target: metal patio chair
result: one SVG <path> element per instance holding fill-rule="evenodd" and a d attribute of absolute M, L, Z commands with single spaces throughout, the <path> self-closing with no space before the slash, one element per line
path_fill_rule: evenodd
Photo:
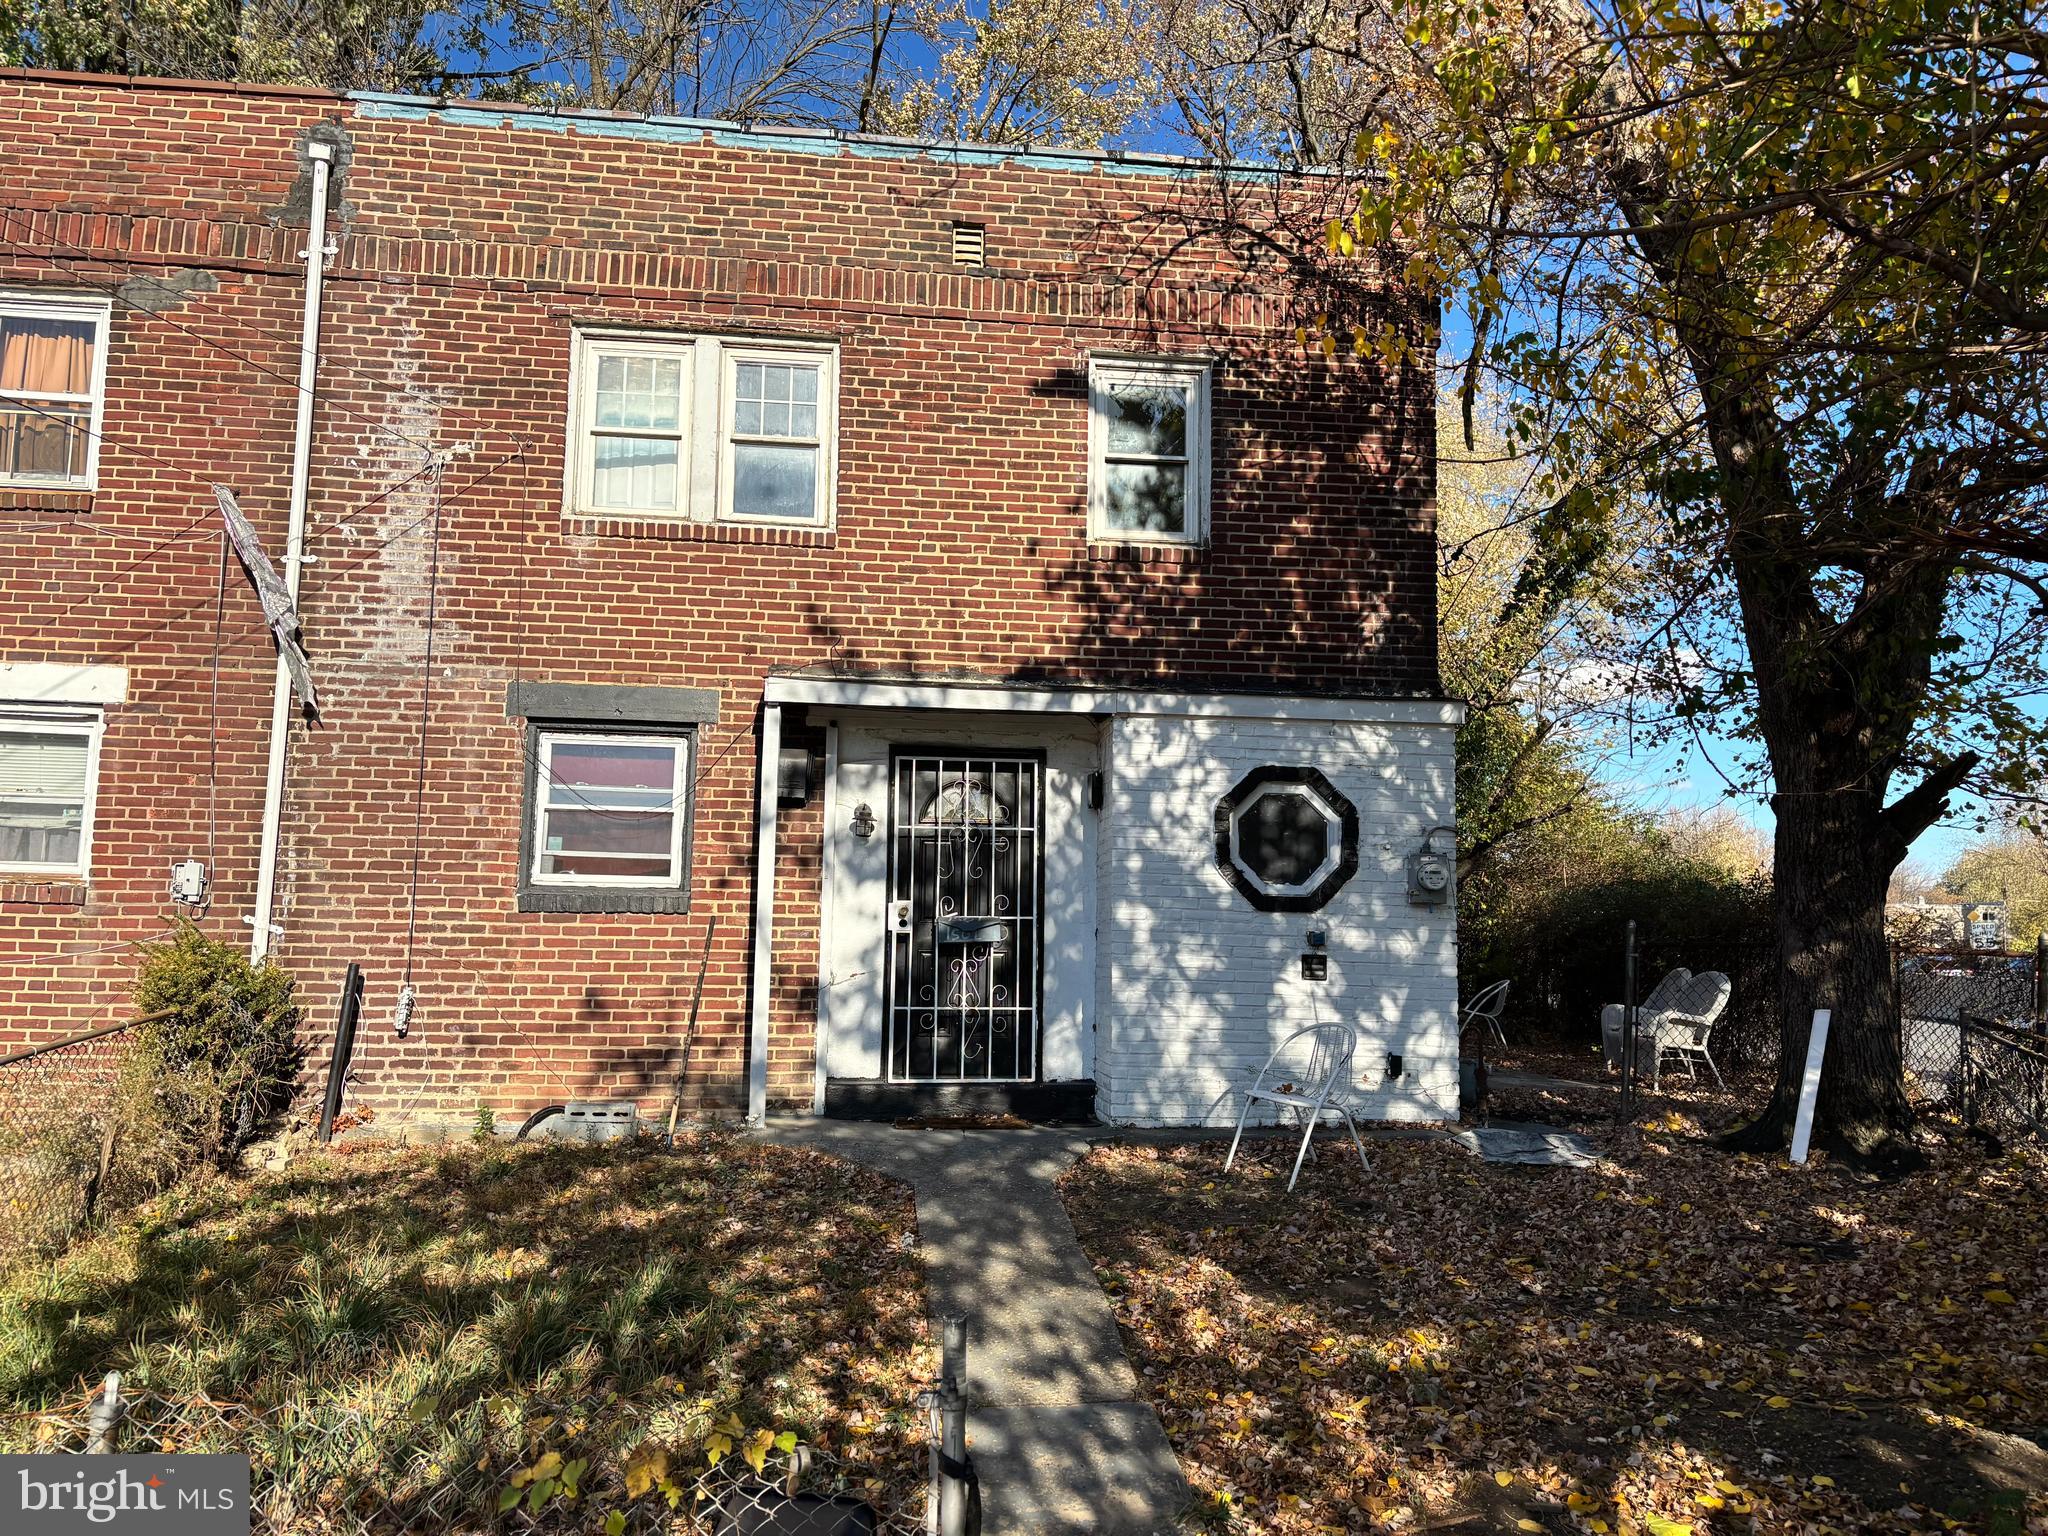
<path fill-rule="evenodd" d="M 1357 1045 L 1357 1031 L 1342 1023 L 1323 1023 L 1306 1026 L 1290 1034 L 1271 1052 L 1245 1096 L 1224 1171 L 1231 1169 L 1253 1104 L 1268 1103 L 1303 1116 L 1303 1134 L 1287 1187 L 1290 1193 L 1295 1186 L 1314 1133 L 1324 1112 L 1333 1112 L 1342 1118 L 1367 1173 L 1372 1169 L 1347 1106 L 1332 1095 L 1348 1086 L 1350 1069 Z M 1304 1038 L 1313 1041 L 1305 1063 L 1296 1071 L 1276 1070 L 1277 1064 Z"/>
<path fill-rule="evenodd" d="M 1501 1022 L 1510 986 L 1510 979 L 1503 979 L 1483 989 L 1466 1004 L 1460 1015 L 1460 1038 L 1465 1029 L 1474 1024 L 1483 1024 L 1491 1034 L 1498 1046 L 1504 1050 L 1507 1044 Z"/>
<path fill-rule="evenodd" d="M 1654 1089 L 1661 1087 L 1661 1068 L 1668 1055 L 1687 1067 L 1690 1076 L 1697 1080 L 1695 1063 L 1703 1062 L 1723 1089 L 1727 1085 L 1707 1049 L 1709 1037 L 1732 995 L 1732 984 L 1727 974 L 1709 971 L 1692 976 L 1661 1009 L 1639 1015 L 1638 1034 L 1644 1053 L 1649 1055 Z"/>

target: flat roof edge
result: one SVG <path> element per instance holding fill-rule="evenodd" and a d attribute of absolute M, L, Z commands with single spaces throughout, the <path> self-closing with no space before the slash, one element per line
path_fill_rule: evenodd
<path fill-rule="evenodd" d="M 0 65 L 0 80 L 114 87 L 237 96 L 304 99 L 341 103 L 348 97 L 325 88 L 251 82 L 229 82 L 170 76 L 129 75 Z"/>
<path fill-rule="evenodd" d="M 1186 176 L 1206 174 L 1234 178 L 1321 180 L 1342 174 L 1332 169 L 1119 149 L 1096 149 L 1056 144 L 1006 144 L 864 133 L 806 124 L 745 124 L 723 119 L 625 113 L 590 107 L 564 107 L 362 91 L 341 93 L 317 87 L 0 66 L 0 80 L 254 98 L 278 98 L 357 105 L 380 117 L 435 114 L 484 117 L 542 126 L 586 125 L 594 131 L 668 142 L 738 141 L 768 149 L 815 153 L 836 149 L 880 157 L 927 157 L 999 164 L 1035 162 L 1062 168 Z"/>
<path fill-rule="evenodd" d="M 1466 706 L 1460 700 L 1389 696 L 1331 696 L 972 682 L 810 677 L 769 674 L 763 684 L 763 702 L 857 709 L 924 709 L 1054 715 L 1104 715 L 1266 719 L 1455 726 L 1464 720 Z"/>

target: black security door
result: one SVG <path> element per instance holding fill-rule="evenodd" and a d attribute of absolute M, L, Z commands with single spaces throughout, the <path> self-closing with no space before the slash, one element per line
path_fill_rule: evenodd
<path fill-rule="evenodd" d="M 1026 1082 L 1037 1077 L 1042 836 L 1042 763 L 1034 756 L 903 751 L 893 759 L 890 897 L 888 905 L 888 1073 L 893 1082 Z"/>

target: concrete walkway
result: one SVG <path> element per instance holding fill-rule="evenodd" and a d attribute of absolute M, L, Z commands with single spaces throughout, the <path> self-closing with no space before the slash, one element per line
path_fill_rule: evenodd
<path fill-rule="evenodd" d="M 913 1188 L 932 1315 L 964 1314 L 969 1320 L 969 1448 L 981 1476 L 986 1536 L 1160 1536 L 1173 1531 L 1188 1494 L 1158 1417 L 1141 1399 L 1110 1308 L 1053 1184 L 1087 1150 L 1086 1138 L 1048 1128 L 1002 1131 L 897 1130 L 885 1124 L 791 1118 L 773 1120 L 762 1135 L 773 1143 L 828 1152 L 899 1179 Z"/>

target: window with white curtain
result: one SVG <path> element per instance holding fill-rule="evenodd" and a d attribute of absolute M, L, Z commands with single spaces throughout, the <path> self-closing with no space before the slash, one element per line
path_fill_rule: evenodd
<path fill-rule="evenodd" d="M 105 355 L 110 304 L 103 299 L 0 294 L 0 484 L 27 488 L 88 489 L 94 484 L 104 402 Z"/>
<path fill-rule="evenodd" d="M 836 411 L 836 347 L 823 343 L 589 331 L 576 334 L 573 361 L 567 508 L 583 516 L 830 526 L 832 518 Z"/>
<path fill-rule="evenodd" d="M 1209 367 L 1204 363 L 1168 359 L 1095 357 L 1090 359 L 1090 537 L 1121 542 L 1198 544 L 1206 540 L 1209 491 Z"/>
<path fill-rule="evenodd" d="M 589 337 L 580 340 L 576 498 L 579 509 L 590 513 L 674 517 L 686 515 L 690 463 L 690 405 L 693 377 L 693 349 L 690 343 Z"/>
<path fill-rule="evenodd" d="M 82 877 L 88 872 L 101 722 L 97 712 L 16 712 L 0 709 L 0 872 Z"/>

